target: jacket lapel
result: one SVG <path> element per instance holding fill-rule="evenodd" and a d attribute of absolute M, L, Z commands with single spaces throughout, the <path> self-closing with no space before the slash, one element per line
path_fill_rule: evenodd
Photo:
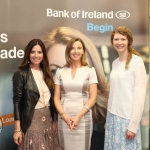
<path fill-rule="evenodd" d="M 27 75 L 27 78 L 25 87 L 28 89 L 33 91 L 39 94 L 39 91 L 36 83 L 31 70 L 30 67 L 26 70 L 27 72 L 26 71 Z"/>

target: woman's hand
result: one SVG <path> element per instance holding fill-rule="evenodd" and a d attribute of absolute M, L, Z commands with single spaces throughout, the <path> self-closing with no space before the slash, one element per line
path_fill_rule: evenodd
<path fill-rule="evenodd" d="M 136 134 L 128 130 L 127 129 L 126 135 L 126 139 L 131 140 L 133 140 L 135 138 Z"/>
<path fill-rule="evenodd" d="M 72 121 L 71 122 L 71 118 L 64 113 L 64 114 L 61 115 L 61 118 L 65 121 L 67 125 L 70 125 Z"/>
<path fill-rule="evenodd" d="M 104 129 L 106 129 L 106 124 L 105 122 Z"/>
<path fill-rule="evenodd" d="M 71 119 L 71 124 L 69 126 L 71 130 L 73 129 L 77 129 L 77 126 L 80 120 L 81 119 L 77 116 L 75 116 L 75 117 Z"/>
<path fill-rule="evenodd" d="M 22 143 L 23 134 L 20 130 L 20 132 L 15 132 L 13 136 L 14 141 L 17 145 L 21 145 Z"/>
<path fill-rule="evenodd" d="M 55 121 L 52 122 L 53 128 L 53 132 L 55 137 L 56 136 L 58 131 L 57 124 L 57 122 Z"/>

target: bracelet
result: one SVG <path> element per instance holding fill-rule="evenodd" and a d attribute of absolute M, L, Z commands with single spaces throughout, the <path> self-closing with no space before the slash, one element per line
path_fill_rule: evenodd
<path fill-rule="evenodd" d="M 59 115 L 61 116 L 66 113 L 64 113 L 64 112 Z"/>
<path fill-rule="evenodd" d="M 84 107 L 89 111 L 90 111 L 89 107 L 85 106 Z"/>
<path fill-rule="evenodd" d="M 22 130 L 14 130 L 14 132 L 22 132 Z"/>
<path fill-rule="evenodd" d="M 65 114 L 64 112 L 60 114 L 62 120 L 62 115 Z"/>

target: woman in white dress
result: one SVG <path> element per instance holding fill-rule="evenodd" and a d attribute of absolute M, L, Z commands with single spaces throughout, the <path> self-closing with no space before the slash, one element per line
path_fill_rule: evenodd
<path fill-rule="evenodd" d="M 96 73 L 94 67 L 91 68 L 87 65 L 86 60 L 85 46 L 83 42 L 80 38 L 74 38 L 70 40 L 67 46 L 65 54 L 66 61 L 66 65 L 62 68 L 57 70 L 55 77 L 55 87 L 54 102 L 59 114 L 58 117 L 58 130 L 60 143 L 63 150 L 89 150 L 90 146 L 92 131 L 92 114 L 91 107 L 95 104 L 96 100 L 97 92 L 97 82 L 98 84 Z"/>
<path fill-rule="evenodd" d="M 123 26 L 121 26 L 114 30 L 111 36 L 111 42 L 114 48 L 117 52 L 119 56 L 116 60 L 113 61 L 112 66 L 112 71 L 110 77 L 110 92 L 109 94 L 106 123 L 105 140 L 105 150 L 141 150 L 140 122 L 144 106 L 145 97 L 146 91 L 146 73 L 143 61 L 137 52 L 132 47 L 133 38 L 130 30 Z"/>
<path fill-rule="evenodd" d="M 99 54 L 98 50 L 91 39 L 90 39 L 80 31 L 73 28 L 67 27 L 60 27 L 52 29 L 45 37 L 44 40 L 43 40 L 47 50 L 47 56 L 49 61 L 49 65 L 52 73 L 55 75 L 57 68 L 59 68 L 63 67 L 66 62 L 65 58 L 65 54 L 66 46 L 71 39 L 74 38 L 81 38 L 84 43 L 85 47 L 85 51 L 87 59 L 86 60 L 89 66 L 94 67 L 97 75 L 98 84 L 97 85 L 97 95 L 96 102 L 93 108 L 92 109 L 92 114 L 94 126 L 93 125 L 94 130 L 99 132 L 104 133 L 103 123 L 105 120 L 107 112 L 107 107 L 108 95 L 109 91 L 108 84 L 103 68 L 102 61 Z M 103 138 L 100 140 L 103 141 Z M 101 124 L 98 123 L 102 122 L 101 123 Z M 97 143 L 92 143 L 95 144 Z"/>

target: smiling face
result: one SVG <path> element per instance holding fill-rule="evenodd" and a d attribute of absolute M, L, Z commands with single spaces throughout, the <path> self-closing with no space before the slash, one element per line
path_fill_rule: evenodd
<path fill-rule="evenodd" d="M 113 44 L 112 42 L 114 49 L 119 53 L 124 53 L 125 51 L 125 54 L 128 50 L 128 41 L 127 37 L 121 34 L 117 33 L 115 33 L 113 38 L 113 42 L 112 40 Z"/>
<path fill-rule="evenodd" d="M 30 53 L 30 60 L 32 65 L 35 66 L 39 66 L 41 62 L 43 59 L 43 54 L 41 46 L 37 45 L 35 45 L 32 49 Z"/>
<path fill-rule="evenodd" d="M 81 58 L 84 53 L 83 46 L 81 42 L 79 41 L 75 41 L 77 42 L 73 42 L 75 43 L 73 44 L 69 54 L 70 58 L 74 61 L 81 61 Z"/>
<path fill-rule="evenodd" d="M 49 63 L 50 69 L 53 74 L 54 76 L 55 74 L 57 69 L 63 67 L 66 63 L 65 55 L 66 45 L 60 44 L 54 44 L 53 46 L 48 49 L 47 56 Z M 89 57 L 89 60 L 87 56 L 87 61 L 89 65 L 92 65 L 92 63 Z"/>

